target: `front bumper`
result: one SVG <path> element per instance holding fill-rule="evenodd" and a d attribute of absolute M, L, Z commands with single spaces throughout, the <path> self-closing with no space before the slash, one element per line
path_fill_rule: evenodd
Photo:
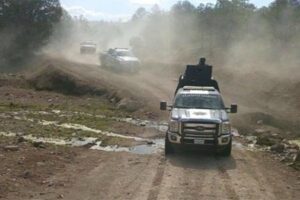
<path fill-rule="evenodd" d="M 209 138 L 205 138 L 201 139 L 205 142 L 202 144 L 195 144 L 194 140 L 192 139 L 186 139 L 176 133 L 168 132 L 168 139 L 170 143 L 180 145 L 185 145 L 204 146 L 220 146 L 220 147 L 224 146 L 229 145 L 232 138 L 232 136 L 231 134 L 218 136 L 216 139 Z"/>

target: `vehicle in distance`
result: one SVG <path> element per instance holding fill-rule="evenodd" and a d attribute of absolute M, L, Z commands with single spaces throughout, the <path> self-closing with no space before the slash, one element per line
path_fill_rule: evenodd
<path fill-rule="evenodd" d="M 80 53 L 83 54 L 95 54 L 97 50 L 97 45 L 95 43 L 88 41 L 86 42 L 82 42 L 80 45 Z"/>
<path fill-rule="evenodd" d="M 225 156 L 230 156 L 232 144 L 231 124 L 227 113 L 237 113 L 237 105 L 233 104 L 230 109 L 225 107 L 220 93 L 215 87 L 185 86 L 179 89 L 176 94 L 172 105 L 168 106 L 166 102 L 161 102 L 160 107 L 161 110 L 170 110 L 169 125 L 165 140 L 165 155 L 173 153 L 176 146 L 195 147 L 212 149 L 218 152 L 218 154 Z"/>
<path fill-rule="evenodd" d="M 100 54 L 100 61 L 102 66 L 117 72 L 124 72 L 135 73 L 139 71 L 140 67 L 140 60 L 135 56 L 133 54 L 129 49 L 125 48 L 117 48 L 113 49 L 110 49 L 104 53 Z"/>

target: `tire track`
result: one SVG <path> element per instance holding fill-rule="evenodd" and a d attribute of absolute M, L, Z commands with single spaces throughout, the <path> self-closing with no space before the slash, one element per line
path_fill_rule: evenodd
<path fill-rule="evenodd" d="M 231 178 L 230 177 L 226 170 L 223 166 L 218 166 L 218 173 L 220 176 L 223 181 L 224 179 L 224 182 L 226 193 L 229 199 L 238 200 L 239 200 L 239 197 L 236 192 L 232 186 Z"/>
<path fill-rule="evenodd" d="M 152 184 L 152 188 L 150 190 L 147 200 L 157 200 L 158 198 L 158 196 L 160 189 L 159 185 L 160 186 L 162 182 L 165 170 L 166 165 L 166 161 L 164 157 L 161 157 L 157 168 L 156 173 L 153 180 Z"/>

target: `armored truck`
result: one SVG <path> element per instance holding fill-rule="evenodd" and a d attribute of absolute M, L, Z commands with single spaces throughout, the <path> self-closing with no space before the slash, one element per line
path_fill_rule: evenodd
<path fill-rule="evenodd" d="M 229 108 L 225 106 L 218 86 L 217 81 L 211 81 L 211 73 L 201 69 L 198 73 L 198 77 L 193 74 L 185 73 L 185 78 L 180 79 L 185 81 L 184 84 L 177 87 L 175 96 L 171 105 L 169 105 L 165 102 L 160 102 L 160 109 L 164 111 L 169 110 L 170 112 L 168 128 L 165 139 L 165 153 L 166 155 L 174 153 L 174 149 L 178 147 L 187 147 L 207 149 L 211 149 L 223 156 L 230 156 L 232 147 L 232 137 L 230 120 L 228 114 L 231 113 L 237 113 L 237 104 L 232 104 Z M 186 79 L 193 77 L 195 80 Z M 197 70 L 196 67 L 192 67 L 193 70 Z M 204 80 L 198 80 L 204 77 Z"/>

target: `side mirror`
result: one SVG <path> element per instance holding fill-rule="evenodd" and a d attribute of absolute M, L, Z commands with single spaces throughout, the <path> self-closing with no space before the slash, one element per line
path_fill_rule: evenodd
<path fill-rule="evenodd" d="M 160 102 L 160 110 L 165 111 L 167 110 L 167 102 Z"/>
<path fill-rule="evenodd" d="M 238 111 L 238 105 L 236 104 L 232 104 L 230 110 L 231 113 L 237 113 Z"/>

